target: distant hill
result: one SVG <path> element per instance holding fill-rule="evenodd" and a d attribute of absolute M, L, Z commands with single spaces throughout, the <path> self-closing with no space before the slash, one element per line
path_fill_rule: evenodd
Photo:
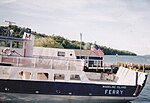
<path fill-rule="evenodd" d="M 10 31 L 10 30 L 12 31 L 13 30 L 12 34 L 15 38 L 16 37 L 22 38 L 24 32 L 27 32 L 32 33 L 36 35 L 35 40 L 35 44 L 33 45 L 43 47 L 57 48 L 74 49 L 80 49 L 80 41 L 75 40 L 71 40 L 67 39 L 62 36 L 58 35 L 49 35 L 38 33 L 34 31 L 33 32 L 30 28 L 20 27 L 19 27 L 15 25 L 10 25 L 12 26 L 8 25 L 10 26 L 0 26 L 0 33 L 1 37 L 3 35 L 7 36 L 5 35 L 11 34 Z M 117 55 L 115 54 L 122 55 L 131 55 L 136 56 L 136 54 L 132 52 L 124 50 L 119 50 L 111 48 L 104 46 L 99 46 L 106 56 L 107 55 Z M 82 49 L 85 49 L 90 50 L 92 43 L 88 42 L 82 42 Z"/>

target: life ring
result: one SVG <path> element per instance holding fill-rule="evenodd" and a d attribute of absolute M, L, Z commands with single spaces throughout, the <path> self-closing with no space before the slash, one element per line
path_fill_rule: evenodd
<path fill-rule="evenodd" d="M 12 53 L 10 49 L 8 48 L 6 48 L 2 50 L 2 54 L 3 53 L 7 55 L 11 55 Z"/>

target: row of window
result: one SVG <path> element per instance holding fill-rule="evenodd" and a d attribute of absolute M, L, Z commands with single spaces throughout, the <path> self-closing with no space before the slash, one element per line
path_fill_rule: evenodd
<path fill-rule="evenodd" d="M 23 71 L 19 72 L 19 75 L 20 79 L 31 79 L 31 73 L 30 72 L 26 72 Z M 48 80 L 49 78 L 49 74 L 47 73 L 37 73 L 37 80 Z M 54 78 L 53 76 L 54 80 L 65 80 L 65 74 L 54 74 Z M 70 76 L 70 80 L 80 80 L 80 76 L 76 74 L 71 74 Z"/>
<path fill-rule="evenodd" d="M 23 42 L 19 41 L 12 41 L 12 48 L 23 48 Z M 11 46 L 11 42 L 7 40 L 0 40 L 0 47 L 10 47 Z"/>

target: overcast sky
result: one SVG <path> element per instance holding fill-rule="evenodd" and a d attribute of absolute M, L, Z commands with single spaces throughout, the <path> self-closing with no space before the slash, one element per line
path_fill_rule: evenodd
<path fill-rule="evenodd" d="M 83 35 L 83 41 L 88 42 L 93 42 L 91 43 L 97 42 L 97 44 L 117 49 L 131 51 L 140 55 L 150 54 L 150 0 L 0 0 L 0 25 L 8 25 L 3 21 L 8 20 L 16 22 L 17 25 L 23 27 L 28 27 L 35 31 L 41 33 L 50 34 L 54 34 L 59 35 L 72 40 L 80 40 L 80 33 L 84 34 Z"/>

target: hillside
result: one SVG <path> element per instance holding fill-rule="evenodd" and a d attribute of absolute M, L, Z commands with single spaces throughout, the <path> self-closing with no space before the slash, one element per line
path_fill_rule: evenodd
<path fill-rule="evenodd" d="M 59 35 L 51 35 L 41 34 L 31 30 L 30 28 L 20 27 L 19 27 L 15 25 L 10 25 L 12 26 L 8 25 L 10 26 L 0 26 L 0 36 L 5 35 L 11 34 L 12 36 L 22 38 L 24 32 L 27 32 L 32 33 L 36 35 L 35 40 L 35 44 L 34 44 L 35 46 L 46 47 L 57 48 L 74 49 L 79 49 L 80 47 L 80 42 L 75 40 L 70 40 L 63 37 Z M 119 50 L 111 48 L 104 46 L 100 46 L 101 50 L 103 51 L 105 55 L 117 55 L 115 54 L 122 55 L 133 55 L 135 56 L 136 54 L 129 51 L 121 50 Z M 90 50 L 90 48 L 92 44 L 93 43 L 87 42 L 82 42 L 82 49 L 85 49 Z M 13 29 L 13 32 L 10 33 L 10 29 L 12 31 Z"/>

